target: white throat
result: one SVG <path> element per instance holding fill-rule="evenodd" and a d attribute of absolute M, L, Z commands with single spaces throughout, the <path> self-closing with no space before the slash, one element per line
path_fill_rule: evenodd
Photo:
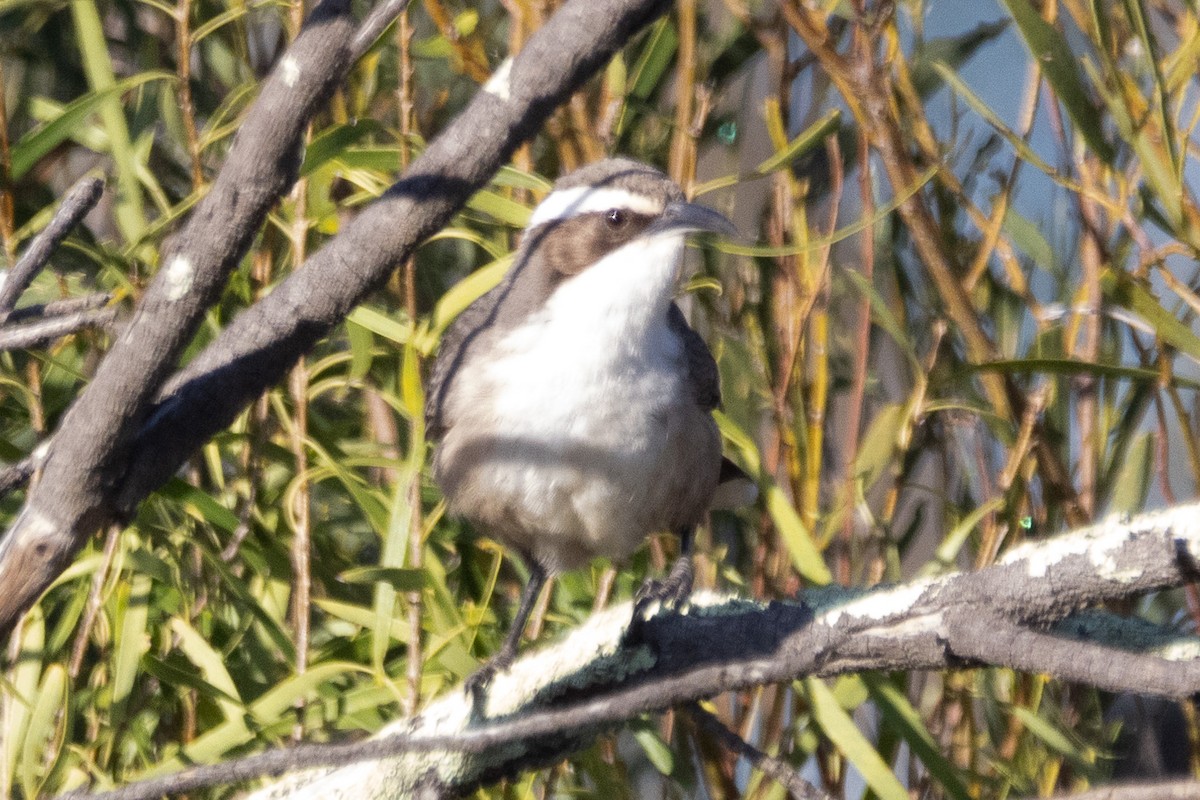
<path fill-rule="evenodd" d="M 543 309 L 536 314 L 554 325 L 581 325 L 595 336 L 625 338 L 645 332 L 647 327 L 665 319 L 666 308 L 673 298 L 679 283 L 684 251 L 684 235 L 676 231 L 637 239 L 611 252 L 578 274 L 563 280 L 546 301 Z"/>

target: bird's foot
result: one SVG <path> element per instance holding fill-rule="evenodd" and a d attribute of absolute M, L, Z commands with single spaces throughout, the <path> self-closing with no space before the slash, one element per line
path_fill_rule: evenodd
<path fill-rule="evenodd" d="M 639 589 L 635 595 L 633 616 L 635 621 L 648 618 L 658 606 L 677 608 L 683 605 L 691 593 L 694 575 L 690 556 L 686 555 L 678 559 L 665 579 L 661 580 L 648 579 Z"/>
<path fill-rule="evenodd" d="M 472 695 L 476 702 L 482 702 L 489 686 L 496 674 L 509 668 L 515 660 L 515 651 L 510 652 L 506 649 L 501 649 L 465 679 L 463 685 L 465 694 Z"/>

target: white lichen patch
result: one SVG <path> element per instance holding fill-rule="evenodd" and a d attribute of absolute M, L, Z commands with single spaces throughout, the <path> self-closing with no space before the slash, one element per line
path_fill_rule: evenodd
<path fill-rule="evenodd" d="M 831 607 L 819 613 L 814 622 L 834 627 L 846 624 L 858 625 L 880 621 L 899 615 L 906 615 L 928 591 L 936 594 L 938 579 L 924 579 L 886 589 L 882 589 Z"/>
<path fill-rule="evenodd" d="M 511 70 L 513 61 L 511 57 L 505 59 L 495 71 L 483 87 L 484 91 L 504 101 L 511 100 Z"/>
<path fill-rule="evenodd" d="M 54 538 L 59 531 L 59 527 L 52 519 L 35 508 L 27 506 L 13 525 L 13 529 L 19 528 L 26 541 L 35 539 Z"/>
<path fill-rule="evenodd" d="M 185 296 L 192 286 L 195 274 L 193 266 L 189 259 L 178 254 L 169 263 L 164 274 L 164 279 L 166 283 L 166 296 L 168 301 L 174 302 Z"/>
<path fill-rule="evenodd" d="M 1155 649 L 1154 653 L 1166 660 L 1179 662 L 1200 660 L 1200 638 L 1182 638 Z"/>
<path fill-rule="evenodd" d="M 50 452 L 51 444 L 51 440 L 47 439 L 36 446 L 31 453 L 31 458 L 35 464 L 39 465 L 43 463 Z"/>
<path fill-rule="evenodd" d="M 1130 584 L 1140 578 L 1143 571 L 1135 565 L 1122 568 L 1117 561 L 1118 553 L 1136 537 L 1144 535 L 1168 534 L 1185 545 L 1193 554 L 1200 555 L 1200 523 L 1197 516 L 1200 511 L 1200 506 L 1192 504 L 1143 515 L 1130 519 L 1116 514 L 1091 527 L 1045 540 L 1029 542 L 1011 550 L 998 562 L 1004 565 L 1023 564 L 1031 578 L 1044 578 L 1055 567 L 1066 559 L 1075 556 L 1085 556 L 1100 578 Z"/>
<path fill-rule="evenodd" d="M 285 86 L 292 89 L 298 81 L 301 74 L 301 68 L 299 64 L 293 56 L 287 55 L 279 63 L 280 77 Z"/>
<path fill-rule="evenodd" d="M 524 706 L 530 698 L 549 686 L 587 668 L 599 659 L 616 653 L 631 619 L 632 605 L 628 602 L 615 605 L 592 616 L 585 625 L 572 631 L 560 641 L 521 657 L 510 670 L 496 675 L 488 688 L 485 717 L 497 717 L 511 714 Z"/>
<path fill-rule="evenodd" d="M 431 772 L 441 776 L 461 775 L 468 767 L 469 754 L 443 751 L 407 752 L 393 757 L 362 761 L 334 769 L 321 769 L 292 773 L 284 779 L 250 795 L 246 800 L 274 800 L 285 797 L 289 800 L 357 800 L 373 797 L 405 796 L 414 789 L 418 778 Z M 434 701 L 416 717 L 403 719 L 384 727 L 372 738 L 379 739 L 399 734 L 424 737 L 453 737 L 468 729 L 472 720 L 471 697 L 460 689 L 451 691 Z"/>

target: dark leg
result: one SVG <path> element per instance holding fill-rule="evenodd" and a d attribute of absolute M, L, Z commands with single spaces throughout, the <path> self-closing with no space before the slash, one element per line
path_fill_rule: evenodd
<path fill-rule="evenodd" d="M 464 686 L 467 691 L 472 693 L 486 686 L 497 672 L 510 666 L 514 660 L 529 617 L 547 579 L 547 573 L 541 565 L 531 558 L 523 558 L 530 572 L 530 577 L 524 588 L 516 616 L 499 651 L 466 679 Z"/>
<path fill-rule="evenodd" d="M 670 606 L 677 606 L 683 603 L 691 593 L 694 575 L 691 553 L 694 528 L 690 526 L 679 530 L 678 534 L 681 541 L 680 555 L 673 565 L 667 577 L 663 581 L 647 580 L 640 588 L 635 596 L 634 613 L 635 619 L 655 603 L 661 603 Z"/>

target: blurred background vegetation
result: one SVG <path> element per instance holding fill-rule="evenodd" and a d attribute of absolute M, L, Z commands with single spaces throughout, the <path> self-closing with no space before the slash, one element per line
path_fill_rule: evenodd
<path fill-rule="evenodd" d="M 523 577 L 498 547 L 447 516 L 429 476 L 421 412 L 423 370 L 451 316 L 499 279 L 530 210 L 558 174 L 613 152 L 664 167 L 692 195 L 732 215 L 751 243 L 698 252 L 686 304 L 721 363 L 727 452 L 761 482 L 759 506 L 715 521 L 701 539 L 698 584 L 770 600 L 828 581 L 861 586 L 989 563 L 1012 544 L 1096 517 L 1195 497 L 1200 476 L 1197 424 L 1200 215 L 1194 199 L 1200 22 L 1194 3 L 1164 0 L 842 3 L 677 0 L 670 14 L 634 40 L 438 235 L 382 291 L 144 505 L 132 525 L 97 537 L 29 615 L 11 642 L 0 686 L 0 798 L 36 798 L 94 781 L 104 786 L 297 741 L 331 740 L 370 732 L 454 685 L 499 645 Z M 156 269 L 164 239 L 210 184 L 260 82 L 309 10 L 302 0 L 0 0 L 0 261 L 11 262 L 76 178 L 98 172 L 109 180 L 105 198 L 26 294 L 24 304 L 103 291 L 131 307 Z M 754 745 L 783 757 L 835 796 L 1008 798 L 1092 785 L 1138 769 L 1116 756 L 1123 698 L 997 668 L 803 681 L 716 700 L 712 710 Z M 197 350 L 383 189 L 554 9 L 555 0 L 421 0 L 383 37 L 312 126 L 300 184 L 275 210 L 193 346 Z M 783 797 L 783 789 L 724 751 L 710 733 L 670 714 L 603 738 L 566 763 L 481 791 L 487 797 Z M 91 331 L 39 349 L 0 355 L 0 458 L 15 462 L 35 449 L 86 382 L 111 333 Z M 663 536 L 623 564 L 563 574 L 536 614 L 531 635 L 553 636 L 663 569 L 677 543 Z M 1133 610 L 1154 622 L 1193 632 L 1200 609 L 1195 587 L 1150 597 Z M 1151 717 L 1175 722 L 1173 769 L 1195 771 L 1195 711 L 1165 703 Z M 23 499 L 19 491 L 0 501 L 7 525 Z"/>

